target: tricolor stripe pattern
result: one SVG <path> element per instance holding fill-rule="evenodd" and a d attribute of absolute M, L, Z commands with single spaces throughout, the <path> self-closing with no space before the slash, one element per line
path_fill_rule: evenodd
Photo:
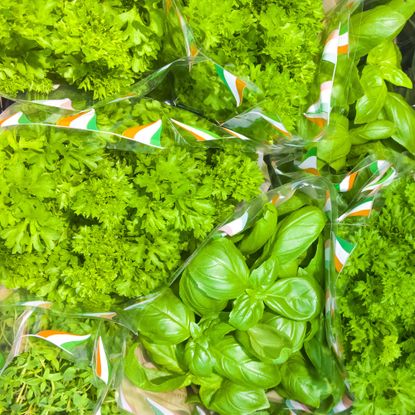
<path fill-rule="evenodd" d="M 336 29 L 331 32 L 326 42 L 323 52 L 322 56 L 322 60 L 333 63 L 335 65 L 337 64 L 338 56 L 341 55 L 347 54 L 349 50 L 349 43 L 348 22 L 344 22 L 340 24 L 339 29 Z"/>
<path fill-rule="evenodd" d="M 322 60 L 326 61 L 331 62 L 334 64 L 338 63 L 337 62 L 338 48 L 339 35 L 339 31 L 340 30 L 336 29 L 331 32 L 326 41 L 322 56 Z"/>
<path fill-rule="evenodd" d="M 242 134 L 229 129 L 224 127 L 220 127 L 223 129 L 231 135 L 245 141 L 247 141 L 251 139 Z"/>
<path fill-rule="evenodd" d="M 33 335 L 29 335 L 29 336 L 38 338 L 43 339 L 51 343 L 65 351 L 72 354 L 72 350 L 88 340 L 90 337 L 90 335 L 77 335 L 66 332 L 53 330 L 44 330 Z"/>
<path fill-rule="evenodd" d="M 339 55 L 348 54 L 349 50 L 349 37 L 348 26 L 348 22 L 345 22 L 340 25 L 340 27 L 338 39 L 338 53 Z"/>
<path fill-rule="evenodd" d="M 323 208 L 323 211 L 327 213 L 330 213 L 332 211 L 332 207 L 330 191 L 327 190 L 326 192 L 325 199 L 325 204 Z"/>
<path fill-rule="evenodd" d="M 222 81 L 230 91 L 234 97 L 236 101 L 238 108 L 241 104 L 243 99 L 243 92 L 247 85 L 247 83 L 226 70 L 218 64 L 215 64 L 215 68 L 217 73 Z"/>
<path fill-rule="evenodd" d="M 245 212 L 243 215 L 236 219 L 222 226 L 222 227 L 218 230 L 223 232 L 229 236 L 233 236 L 241 232 L 245 229 L 248 219 L 248 212 Z"/>
<path fill-rule="evenodd" d="M 327 241 L 326 239 L 325 246 L 324 254 L 325 268 L 328 273 L 329 272 L 331 267 L 332 260 L 332 256 L 331 241 L 329 238 Z"/>
<path fill-rule="evenodd" d="M 331 109 L 331 98 L 333 85 L 333 81 L 325 81 L 320 86 L 320 93 L 318 101 L 310 106 L 304 116 L 312 122 L 319 126 L 321 129 L 327 123 Z"/>
<path fill-rule="evenodd" d="M 134 411 L 128 402 L 124 394 L 122 387 L 120 385 L 120 387 L 118 390 L 118 397 L 117 402 L 119 407 L 125 411 L 134 414 Z"/>
<path fill-rule="evenodd" d="M 109 381 L 109 364 L 104 346 L 101 336 L 99 336 L 96 344 L 95 357 L 95 372 L 98 378 L 100 378 L 107 385 Z"/>
<path fill-rule="evenodd" d="M 172 122 L 184 130 L 190 133 L 196 140 L 201 141 L 205 141 L 221 139 L 221 138 L 223 138 L 216 134 L 206 130 L 198 128 L 193 127 L 173 119 L 171 119 Z"/>
<path fill-rule="evenodd" d="M 20 111 L 12 115 L 8 116 L 4 118 L 0 118 L 0 127 L 6 127 L 20 125 L 27 124 L 31 123 L 27 116 Z"/>
<path fill-rule="evenodd" d="M 137 142 L 151 146 L 158 147 L 161 146 L 162 120 L 158 120 L 149 124 L 136 126 L 129 128 L 122 133 L 122 137 L 123 136 Z"/>
<path fill-rule="evenodd" d="M 375 198 L 371 197 L 363 200 L 357 205 L 348 211 L 341 215 L 338 219 L 339 223 L 340 222 L 347 218 L 352 217 L 369 217 L 371 212 L 373 208 L 374 199 Z"/>
<path fill-rule="evenodd" d="M 378 160 L 376 161 L 375 161 L 369 165 L 369 170 L 375 175 L 380 175 L 384 173 L 388 170 L 391 165 L 388 161 L 382 160 Z"/>
<path fill-rule="evenodd" d="M 340 273 L 344 267 L 349 257 L 354 249 L 356 245 L 343 239 L 339 237 L 335 237 L 335 268 L 338 273 Z"/>
<path fill-rule="evenodd" d="M 193 33 L 192 32 L 178 8 L 176 7 L 176 12 L 183 34 L 185 43 L 186 53 L 189 58 L 193 58 L 197 56 L 199 52 L 199 50 L 194 39 Z"/>
<path fill-rule="evenodd" d="M 344 395 L 341 401 L 332 409 L 331 413 L 334 414 L 340 413 L 347 410 L 348 409 L 352 406 L 353 402 L 347 395 Z"/>
<path fill-rule="evenodd" d="M 96 114 L 94 108 L 88 111 L 84 111 L 74 115 L 62 118 L 57 122 L 57 126 L 72 128 L 76 129 L 87 130 L 98 131 L 96 120 Z"/>
<path fill-rule="evenodd" d="M 71 99 L 67 98 L 63 98 L 65 99 L 47 100 L 36 100 L 32 101 L 33 103 L 53 107 L 59 108 L 62 109 L 71 110 L 75 109 L 73 108 Z"/>
<path fill-rule="evenodd" d="M 294 411 L 299 410 L 308 413 L 312 413 L 312 411 L 305 405 L 299 402 L 292 400 L 286 400 L 285 402 L 288 408 Z"/>
<path fill-rule="evenodd" d="M 52 306 L 52 304 L 51 302 L 38 300 L 39 301 L 28 301 L 20 303 L 21 306 L 48 309 Z"/>
<path fill-rule="evenodd" d="M 272 125 L 272 127 L 276 129 L 278 131 L 283 135 L 287 137 L 292 137 L 291 133 L 287 130 L 283 123 L 280 122 L 273 119 L 258 111 L 253 111 L 250 113 L 258 115 Z"/>
<path fill-rule="evenodd" d="M 149 404 L 153 410 L 155 415 L 175 415 L 174 413 L 156 402 L 150 398 L 146 396 L 146 400 Z"/>
<path fill-rule="evenodd" d="M 333 317 L 335 312 L 336 304 L 335 299 L 332 295 L 329 289 L 327 289 L 326 294 L 326 300 L 325 309 L 326 313 L 331 315 Z"/>
<path fill-rule="evenodd" d="M 317 167 L 317 148 L 315 147 L 311 149 L 305 154 L 303 162 L 298 166 L 299 168 L 300 169 L 311 174 L 319 176 L 320 174 Z"/>
<path fill-rule="evenodd" d="M 379 190 L 379 189 L 388 185 L 391 184 L 396 177 L 397 175 L 397 171 L 392 167 L 390 167 L 387 171 L 381 174 L 375 178 L 367 185 L 362 189 L 362 192 L 365 192 L 370 191 L 375 192 Z"/>
<path fill-rule="evenodd" d="M 340 192 L 346 192 L 350 191 L 353 187 L 355 183 L 356 178 L 358 174 L 358 172 L 354 172 L 349 174 L 342 180 L 340 184 L 335 184 L 336 189 Z"/>
<path fill-rule="evenodd" d="M 114 312 L 104 312 L 102 313 L 82 313 L 82 316 L 105 319 L 111 320 L 118 314 Z"/>

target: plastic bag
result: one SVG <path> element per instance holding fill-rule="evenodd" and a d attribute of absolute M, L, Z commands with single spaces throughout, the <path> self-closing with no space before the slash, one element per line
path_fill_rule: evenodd
<path fill-rule="evenodd" d="M 164 394 L 187 387 L 188 401 L 221 414 L 262 411 L 266 413 L 282 413 L 288 409 L 294 412 L 333 413 L 340 412 L 352 403 L 345 393 L 344 375 L 331 349 L 339 341 L 330 328 L 333 310 L 330 290 L 335 280 L 336 270 L 335 250 L 336 204 L 332 200 L 335 191 L 323 178 L 309 177 L 283 186 L 271 191 L 237 211 L 230 221 L 219 227 L 191 257 L 168 289 L 129 308 L 121 317 L 125 324 L 138 333 L 139 344 L 131 345 L 126 357 L 125 372 L 128 379 L 141 390 L 130 390 L 126 401 L 151 390 L 151 399 L 162 413 L 171 413 L 163 406 Z M 161 400 L 157 400 L 157 392 L 162 392 Z"/>
<path fill-rule="evenodd" d="M 394 40 L 415 11 L 413 4 L 396 0 L 389 2 L 341 2 L 327 17 L 327 38 L 321 60 L 320 69 L 314 92 L 314 102 L 305 113 L 306 120 L 300 127 L 301 134 L 310 140 L 308 148 L 316 147 L 318 155 L 320 170 L 341 172 L 352 167 L 372 152 L 378 158 L 383 158 L 384 151 L 404 152 L 410 156 L 414 154 L 414 145 L 412 129 L 415 112 L 402 96 L 393 91 L 399 86 L 401 90 L 413 88 L 411 80 L 401 69 L 401 54 Z"/>

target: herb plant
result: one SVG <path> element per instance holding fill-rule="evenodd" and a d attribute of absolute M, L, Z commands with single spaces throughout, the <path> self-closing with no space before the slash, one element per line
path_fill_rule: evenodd
<path fill-rule="evenodd" d="M 305 104 L 310 85 L 313 81 L 316 64 L 315 60 L 320 50 L 319 34 L 322 28 L 323 10 L 321 1 L 317 0 L 288 1 L 284 0 L 268 0 L 264 1 L 246 0 L 239 1 L 227 0 L 214 0 L 207 2 L 195 0 L 184 0 L 183 14 L 189 19 L 189 24 L 194 32 L 196 41 L 204 53 L 215 61 L 240 77 L 245 77 L 257 85 L 263 93 L 258 99 L 268 99 L 263 104 L 265 111 L 281 117 L 287 128 L 293 128 Z M 216 119 L 223 120 L 223 110 L 233 110 L 235 103 L 232 96 L 219 95 L 204 73 L 196 69 L 192 75 L 197 87 L 198 94 L 190 94 L 188 90 L 182 89 L 179 98 L 192 97 L 188 104 L 198 108 L 203 108 L 208 115 Z"/>
<path fill-rule="evenodd" d="M 333 111 L 326 135 L 317 145 L 319 158 L 337 171 L 349 165 L 354 165 L 354 157 L 364 157 L 372 146 L 373 141 L 380 140 L 388 146 L 400 152 L 406 150 L 415 156 L 415 111 L 402 96 L 394 92 L 397 87 L 412 88 L 412 81 L 401 68 L 402 56 L 394 40 L 410 17 L 415 13 L 415 5 L 412 1 L 394 0 L 353 15 L 350 20 L 350 58 L 346 55 L 339 56 L 334 80 L 332 100 Z M 354 147 L 352 157 L 348 157 L 353 145 Z"/>
<path fill-rule="evenodd" d="M 338 303 L 343 322 L 345 354 L 345 360 L 355 401 L 352 412 L 356 415 L 383 414 L 409 414 L 415 412 L 415 404 L 413 398 L 415 391 L 415 348 L 414 339 L 415 333 L 414 316 L 415 312 L 414 297 L 415 260 L 413 255 L 415 248 L 414 234 L 415 230 L 415 182 L 412 175 L 402 178 L 385 190 L 385 203 L 381 211 L 373 213 L 367 226 L 361 227 L 354 231 L 349 229 L 344 231 L 349 239 L 355 242 L 357 246 L 347 265 L 339 276 L 338 283 L 339 296 Z"/>
<path fill-rule="evenodd" d="M 190 385 L 198 388 L 198 398 L 204 406 L 222 415 L 248 414 L 271 408 L 266 393 L 272 389 L 285 399 L 294 399 L 312 407 L 327 411 L 340 400 L 344 391 L 344 385 L 336 361 L 326 343 L 322 310 L 323 300 L 321 281 L 324 268 L 322 233 L 326 220 L 325 214 L 317 207 L 310 204 L 282 212 L 279 219 L 277 207 L 269 203 L 264 205 L 253 226 L 240 235 L 230 238 L 218 236 L 205 245 L 189 263 L 180 279 L 177 296 L 174 289 L 169 289 L 131 314 L 130 319 L 139 335 L 139 343 L 130 348 L 125 368 L 127 377 L 139 388 L 155 392 L 166 392 Z M 146 365 L 144 352 L 156 366 Z M 240 248 L 252 254 L 242 254 Z"/>
<path fill-rule="evenodd" d="M 53 85 L 62 83 L 73 85 L 80 90 L 93 92 L 95 99 L 117 94 L 138 80 L 142 74 L 156 67 L 165 33 L 164 12 L 161 0 L 132 1 L 128 0 L 107 0 L 99 2 L 88 0 L 80 2 L 72 0 L 24 0 L 17 4 L 7 0 L 3 0 L 0 6 L 0 25 L 2 29 L 0 36 L 0 92 L 13 97 L 19 92 L 46 93 L 52 91 Z"/>
<path fill-rule="evenodd" d="M 87 309 L 106 310 L 119 303 L 148 293 L 163 284 L 182 261 L 212 229 L 230 214 L 236 204 L 257 195 L 263 179 L 253 154 L 241 152 L 239 146 L 229 145 L 214 149 L 170 145 L 166 150 L 147 153 L 106 149 L 106 140 L 99 136 L 94 137 L 86 132 L 24 127 L 2 131 L 0 137 L 0 201 L 2 212 L 0 223 L 0 282 L 10 288 L 21 288 L 38 297 L 64 305 L 72 305 Z"/>

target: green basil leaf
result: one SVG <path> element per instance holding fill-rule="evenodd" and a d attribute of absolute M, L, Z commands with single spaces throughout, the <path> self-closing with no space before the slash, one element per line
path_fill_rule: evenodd
<path fill-rule="evenodd" d="M 216 359 L 215 371 L 221 375 L 236 383 L 251 387 L 255 387 L 269 389 L 280 383 L 281 379 L 278 368 L 273 365 L 254 360 L 247 354 L 239 343 L 231 336 L 228 336 L 213 346 Z"/>
<path fill-rule="evenodd" d="M 265 288 L 269 287 L 275 280 L 280 272 L 280 266 L 278 265 L 278 261 L 274 258 L 270 258 L 265 261 L 258 267 L 253 270 L 249 278 L 250 285 L 255 289 L 259 290 Z"/>
<path fill-rule="evenodd" d="M 377 120 L 355 129 L 350 131 L 356 136 L 360 137 L 366 141 L 373 140 L 385 139 L 390 137 L 394 134 L 395 130 L 395 125 L 393 122 L 385 120 Z"/>
<path fill-rule="evenodd" d="M 376 96 L 382 90 L 386 88 L 381 72 L 378 66 L 370 65 L 366 65 L 363 69 L 361 77 L 360 82 L 365 94 L 372 97 Z"/>
<path fill-rule="evenodd" d="M 193 341 L 188 341 L 185 347 L 185 360 L 188 366 L 191 373 L 196 376 L 206 377 L 212 375 L 213 371 L 214 363 L 214 358 L 207 344 L 201 344 L 197 342 Z"/>
<path fill-rule="evenodd" d="M 263 388 L 251 388 L 233 383 L 229 381 L 224 381 L 218 390 L 212 395 L 210 402 L 204 401 L 205 394 L 201 387 L 200 395 L 205 406 L 221 415 L 251 414 L 260 410 L 269 408 L 269 403 Z"/>
<path fill-rule="evenodd" d="M 214 299 L 210 297 L 200 290 L 198 288 L 196 282 L 191 279 L 188 273 L 187 268 L 182 275 L 180 280 L 179 287 L 179 293 L 182 300 L 185 304 L 189 307 L 197 314 L 206 316 L 210 314 L 216 314 L 222 310 L 227 306 L 228 300 L 220 300 Z"/>
<path fill-rule="evenodd" d="M 334 401 L 340 401 L 345 391 L 345 386 L 342 371 L 340 368 L 336 358 L 331 350 L 327 345 L 325 333 L 324 317 L 322 317 L 319 322 L 317 319 L 317 330 L 316 335 L 304 343 L 304 349 L 310 361 L 313 365 L 320 377 L 326 378 L 330 382 Z"/>
<path fill-rule="evenodd" d="M 180 343 L 187 339 L 190 335 L 189 327 L 191 322 L 194 322 L 194 315 L 192 311 L 176 297 L 170 289 L 168 289 L 154 300 L 149 302 L 137 311 L 134 319 L 135 327 L 139 333 L 151 340 L 152 342 L 160 344 L 171 345 Z"/>
<path fill-rule="evenodd" d="M 357 100 L 356 107 L 356 112 L 355 123 L 359 124 L 371 122 L 376 120 L 384 105 L 387 93 L 387 89 L 379 68 L 373 65 L 366 65 L 363 70 L 361 80 L 361 84 L 365 93 L 362 97 Z"/>
<path fill-rule="evenodd" d="M 322 293 L 321 289 L 316 282 L 310 279 L 300 278 L 289 278 L 277 281 L 267 292 L 264 301 L 269 308 L 275 312 L 285 317 L 298 321 L 304 321 L 311 320 L 317 316 L 320 312 L 322 307 Z"/>
<path fill-rule="evenodd" d="M 280 265 L 278 269 L 278 278 L 289 278 L 297 276 L 298 271 L 299 267 L 299 260 L 293 260 L 293 261 Z"/>
<path fill-rule="evenodd" d="M 380 71 L 382 75 L 383 79 L 393 84 L 394 85 L 404 87 L 410 89 L 413 87 L 412 81 L 405 72 L 400 69 L 393 66 L 387 65 L 380 65 Z"/>
<path fill-rule="evenodd" d="M 154 392 L 170 392 L 181 388 L 191 384 L 191 377 L 186 374 L 182 375 L 172 374 L 169 372 L 157 369 L 151 369 L 143 366 L 144 360 L 141 348 L 136 344 L 129 349 L 125 359 L 125 374 L 127 377 L 133 384 L 142 389 Z"/>
<path fill-rule="evenodd" d="M 351 148 L 348 129 L 348 119 L 340 114 L 332 113 L 325 137 L 317 143 L 317 150 L 319 158 L 331 165 L 337 160 L 347 156 Z"/>
<path fill-rule="evenodd" d="M 300 257 L 311 245 L 319 236 L 325 225 L 326 221 L 326 217 L 322 210 L 313 206 L 306 206 L 292 213 L 283 220 L 280 225 L 272 252 L 272 257 L 276 257 L 281 265 L 288 263 Z"/>
<path fill-rule="evenodd" d="M 221 238 L 212 241 L 202 248 L 188 266 L 187 271 L 187 276 L 196 284 L 197 289 L 209 297 L 218 300 L 228 300 L 236 298 L 243 293 L 248 284 L 249 271 L 242 255 L 232 242 L 226 238 Z"/>
<path fill-rule="evenodd" d="M 386 87 L 376 96 L 372 96 L 364 95 L 360 98 L 358 100 L 356 104 L 356 109 L 355 124 L 361 124 L 371 122 L 377 119 L 378 116 L 384 105 L 387 92 Z"/>
<path fill-rule="evenodd" d="M 235 300 L 233 306 L 232 310 L 229 316 L 229 323 L 236 328 L 240 330 L 246 330 L 256 324 L 262 317 L 264 309 L 264 305 L 262 300 L 255 298 L 251 296 L 246 293 L 244 293 Z"/>
<path fill-rule="evenodd" d="M 310 202 L 309 197 L 303 193 L 300 192 L 296 192 L 292 197 L 285 201 L 277 207 L 277 211 L 279 216 L 286 215 L 286 214 L 291 213 L 299 209 Z"/>
<path fill-rule="evenodd" d="M 355 53 L 357 58 L 361 57 L 384 41 L 394 39 L 404 26 L 407 19 L 398 11 L 386 5 L 380 5 L 380 6 L 358 13 L 351 17 L 350 22 L 350 35 L 351 55 Z"/>
<path fill-rule="evenodd" d="M 236 329 L 228 323 L 229 317 L 229 313 L 220 313 L 219 316 L 212 318 L 205 318 L 200 320 L 199 325 L 203 330 L 203 335 L 207 337 L 209 341 L 213 344 L 220 340 L 225 336 Z"/>
<path fill-rule="evenodd" d="M 282 380 L 281 384 L 283 388 L 282 395 L 298 401 L 304 404 L 317 408 L 320 406 L 320 402 L 329 396 L 331 392 L 330 384 L 325 380 L 320 380 L 310 368 L 308 368 L 304 359 L 300 353 L 295 353 L 281 368 L 282 376 Z M 279 390 L 277 386 L 277 393 Z"/>
<path fill-rule="evenodd" d="M 390 66 L 399 67 L 402 59 L 401 53 L 399 47 L 392 41 L 384 41 L 375 47 L 368 53 L 367 62 L 369 64 L 376 66 L 386 65 Z"/>
<path fill-rule="evenodd" d="M 272 203 L 268 203 L 263 206 L 262 217 L 258 220 L 257 220 L 253 228 L 248 235 L 243 238 L 239 246 L 240 251 L 245 255 L 251 254 L 255 252 L 264 246 L 267 241 L 273 236 L 275 232 L 277 227 L 277 223 L 278 215 L 276 207 Z"/>
<path fill-rule="evenodd" d="M 164 345 L 156 344 L 142 337 L 141 336 L 140 340 L 146 351 L 149 356 L 154 363 L 166 369 L 171 372 L 176 373 L 182 374 L 185 372 L 180 365 L 178 355 L 179 354 L 178 349 L 179 345 Z"/>
<path fill-rule="evenodd" d="M 295 321 L 267 312 L 269 313 L 265 313 L 261 323 L 265 324 L 271 327 L 277 331 L 285 334 L 290 340 L 292 344 L 292 349 L 293 353 L 300 351 L 303 345 L 306 335 L 307 327 L 307 323 L 300 321 Z"/>
<path fill-rule="evenodd" d="M 280 331 L 269 325 L 260 323 L 246 331 L 238 331 L 236 334 L 237 339 L 250 354 L 267 363 L 274 364 L 281 364 L 285 362 L 293 352 L 293 344 L 291 340 L 284 332 Z"/>
<path fill-rule="evenodd" d="M 396 127 L 396 131 L 391 137 L 397 142 L 408 150 L 410 153 L 415 154 L 415 110 L 407 103 L 403 97 L 395 93 L 388 93 L 385 103 L 385 111 L 387 119 L 393 122 Z"/>
<path fill-rule="evenodd" d="M 324 285 L 324 273 L 325 269 L 324 264 L 324 244 L 323 237 L 324 236 L 320 235 L 318 241 L 317 247 L 314 256 L 305 269 L 306 273 L 317 281 L 322 288 Z"/>

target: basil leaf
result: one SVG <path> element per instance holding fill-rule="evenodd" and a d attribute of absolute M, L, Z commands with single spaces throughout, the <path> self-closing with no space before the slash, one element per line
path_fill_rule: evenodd
<path fill-rule="evenodd" d="M 265 313 L 261 323 L 265 324 L 271 327 L 277 331 L 284 333 L 290 340 L 292 345 L 292 352 L 294 353 L 301 350 L 306 336 L 307 326 L 305 322 L 298 321 L 294 321 L 271 313 Z"/>
<path fill-rule="evenodd" d="M 198 342 L 192 341 L 188 341 L 185 348 L 185 360 L 188 366 L 191 373 L 196 376 L 202 376 L 204 377 L 209 376 L 213 373 L 214 359 L 208 346 L 207 341 L 205 344 L 201 344 Z"/>
<path fill-rule="evenodd" d="M 396 129 L 395 130 L 395 125 L 393 122 L 385 120 L 378 120 L 367 124 L 361 127 L 351 130 L 355 136 L 357 136 L 367 141 L 371 140 L 375 140 L 384 139 L 391 137 L 394 133 Z"/>
<path fill-rule="evenodd" d="M 307 355 L 320 377 L 326 378 L 330 382 L 334 401 L 340 401 L 345 391 L 345 387 L 344 380 L 342 376 L 342 372 L 333 353 L 326 344 L 324 325 L 324 321 L 320 321 L 318 328 L 317 335 L 309 341 L 305 342 L 304 349 Z"/>
<path fill-rule="evenodd" d="M 384 41 L 372 49 L 369 53 L 367 57 L 367 63 L 373 65 L 378 66 L 385 65 L 397 67 L 400 66 L 401 61 L 402 57 L 399 47 L 392 41 Z"/>
<path fill-rule="evenodd" d="M 294 260 L 292 261 L 279 266 L 278 271 L 278 278 L 289 278 L 297 276 L 299 266 L 299 262 L 298 260 Z"/>
<path fill-rule="evenodd" d="M 182 374 L 185 372 L 180 365 L 178 355 L 179 354 L 178 349 L 179 345 L 164 345 L 156 344 L 142 337 L 141 336 L 140 340 L 146 351 L 149 356 L 154 363 L 166 369 L 171 372 L 176 373 Z"/>
<path fill-rule="evenodd" d="M 274 234 L 276 230 L 277 226 L 278 213 L 276 207 L 272 203 L 268 203 L 263 206 L 262 217 L 258 220 L 257 220 L 253 228 L 248 235 L 243 238 L 239 246 L 240 251 L 244 254 L 248 255 L 253 253 L 260 249 Z"/>
<path fill-rule="evenodd" d="M 324 236 L 320 235 L 318 241 L 317 247 L 314 256 L 305 269 L 305 272 L 317 281 L 322 288 L 324 285 L 324 244 L 323 237 Z"/>
<path fill-rule="evenodd" d="M 190 335 L 189 327 L 191 322 L 194 322 L 194 315 L 192 311 L 176 297 L 170 289 L 168 289 L 154 300 L 144 305 L 143 308 L 137 310 L 134 320 L 135 326 L 138 332 L 155 343 L 169 345 L 177 344 L 187 339 Z"/>
<path fill-rule="evenodd" d="M 129 349 L 125 359 L 125 374 L 130 381 L 139 388 L 149 391 L 156 392 L 170 392 L 181 388 L 191 384 L 191 377 L 186 374 L 182 375 L 172 374 L 169 372 L 157 369 L 151 369 L 143 366 L 142 363 L 144 359 L 141 348 L 136 344 Z"/>
<path fill-rule="evenodd" d="M 350 152 L 351 146 L 348 130 L 348 119 L 340 114 L 332 113 L 325 137 L 317 143 L 317 150 L 319 158 L 332 166 L 332 164 L 346 156 Z"/>
<path fill-rule="evenodd" d="M 366 54 L 372 49 L 381 43 L 386 40 L 391 40 L 397 36 L 404 26 L 407 19 L 400 13 L 387 5 L 380 5 L 380 6 L 358 13 L 351 17 L 350 22 L 350 36 L 351 54 L 355 53 L 357 58 L 361 57 Z"/>
<path fill-rule="evenodd" d="M 326 217 L 320 208 L 312 206 L 306 206 L 292 213 L 281 222 L 271 256 L 275 256 L 282 265 L 290 262 L 296 259 L 302 255 L 318 237 L 325 225 L 326 221 Z"/>
<path fill-rule="evenodd" d="M 205 402 L 203 398 L 202 400 L 205 405 L 214 411 L 222 415 L 249 414 L 260 410 L 269 408 L 269 403 L 263 388 L 251 388 L 233 383 L 229 381 L 224 381 L 218 390 L 214 394 L 209 403 Z M 201 398 L 204 394 L 201 387 Z"/>
<path fill-rule="evenodd" d="M 331 388 L 329 384 L 326 380 L 322 380 L 317 377 L 313 371 L 308 368 L 304 359 L 300 353 L 296 353 L 281 367 L 283 394 L 292 399 L 313 407 L 318 408 L 321 401 L 329 396 L 331 392 Z M 277 393 L 279 390 L 277 386 Z"/>
<path fill-rule="evenodd" d="M 393 84 L 394 85 L 404 87 L 410 89 L 413 87 L 412 81 L 405 72 L 400 69 L 393 66 L 387 65 L 380 65 L 380 71 L 382 75 L 383 79 Z"/>
<path fill-rule="evenodd" d="M 237 339 L 244 347 L 250 353 L 266 363 L 275 364 L 281 364 L 285 362 L 293 352 L 293 344 L 290 338 L 283 332 L 269 325 L 260 323 L 244 332 L 239 330 L 236 334 Z"/>
<path fill-rule="evenodd" d="M 322 307 L 322 291 L 315 281 L 309 279 L 294 277 L 296 278 L 289 278 L 278 281 L 268 290 L 264 300 L 265 304 L 273 311 L 285 317 L 298 321 L 304 321 L 311 320 L 317 316 L 320 312 Z"/>
<path fill-rule="evenodd" d="M 212 241 L 202 248 L 188 266 L 188 276 L 196 285 L 199 290 L 207 296 L 216 300 L 229 300 L 237 297 L 243 293 L 248 284 L 249 271 L 242 255 L 232 242 L 226 238 L 221 238 Z"/>
<path fill-rule="evenodd" d="M 229 323 L 236 328 L 240 330 L 246 330 L 256 324 L 262 317 L 264 309 L 264 305 L 262 300 L 255 298 L 251 296 L 246 293 L 244 293 L 235 300 L 232 310 L 229 316 Z"/>
<path fill-rule="evenodd" d="M 253 360 L 244 350 L 238 342 L 232 336 L 228 336 L 214 346 L 214 351 L 216 359 L 215 371 L 233 382 L 247 386 L 268 389 L 273 387 L 280 383 L 281 377 L 278 368 L 272 365 Z"/>
<path fill-rule="evenodd" d="M 415 154 L 415 114 L 414 110 L 399 94 L 393 93 L 388 93 L 385 103 L 385 111 L 387 119 L 393 122 L 396 127 L 396 131 L 391 137 L 397 142 L 408 150 L 410 153 Z"/>
<path fill-rule="evenodd" d="M 275 258 L 270 258 L 265 261 L 258 267 L 253 270 L 249 278 L 250 285 L 254 288 L 258 290 L 269 287 L 275 280 L 280 272 L 280 266 Z"/>
<path fill-rule="evenodd" d="M 366 65 L 362 73 L 361 82 L 365 95 L 358 99 L 356 105 L 356 112 L 355 123 L 359 124 L 371 122 L 376 120 L 384 105 L 387 93 L 387 88 L 379 69 L 373 65 Z"/>
<path fill-rule="evenodd" d="M 295 211 L 299 209 L 305 205 L 309 203 L 309 197 L 303 193 L 299 192 L 297 192 L 297 193 L 277 207 L 277 211 L 279 216 L 281 216 Z"/>
<path fill-rule="evenodd" d="M 211 314 L 215 314 L 219 312 L 227 306 L 228 300 L 220 300 L 214 299 L 210 297 L 200 290 L 198 288 L 196 282 L 191 279 L 188 273 L 187 268 L 182 275 L 180 280 L 179 287 L 179 293 L 182 300 L 185 304 L 193 310 L 196 314 L 205 316 Z"/>

